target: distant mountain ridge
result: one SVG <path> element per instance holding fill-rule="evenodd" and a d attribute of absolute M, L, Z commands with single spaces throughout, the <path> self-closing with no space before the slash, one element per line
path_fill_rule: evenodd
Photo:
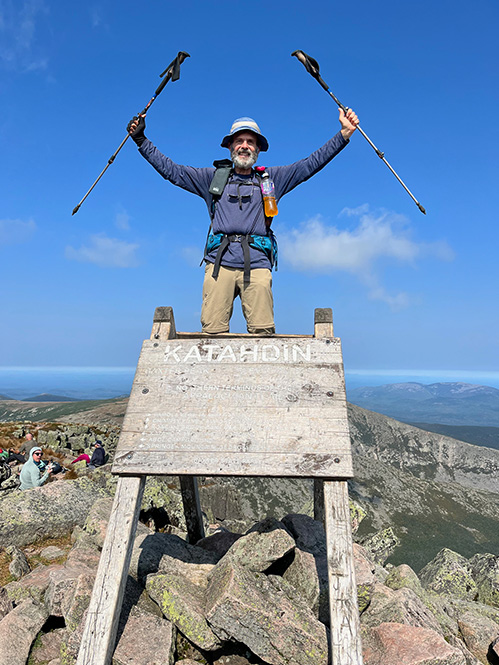
<path fill-rule="evenodd" d="M 348 391 L 348 398 L 350 402 L 368 410 L 383 414 L 403 422 L 440 423 L 450 425 L 480 426 L 499 427 L 499 390 L 493 387 L 462 383 L 437 383 L 428 385 L 412 382 L 360 388 Z"/>
<path fill-rule="evenodd" d="M 29 402 L 68 402 L 81 401 L 80 399 L 71 397 L 58 395 L 54 395 L 49 393 L 44 393 L 31 397 L 26 398 L 21 401 Z"/>

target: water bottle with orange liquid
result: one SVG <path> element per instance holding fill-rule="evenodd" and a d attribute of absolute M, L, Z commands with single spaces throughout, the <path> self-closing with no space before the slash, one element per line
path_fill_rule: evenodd
<path fill-rule="evenodd" d="M 264 172 L 262 175 L 261 184 L 262 196 L 263 194 L 264 208 L 265 216 L 272 218 L 278 214 L 277 203 L 276 203 L 274 183 L 270 178 L 268 173 Z"/>

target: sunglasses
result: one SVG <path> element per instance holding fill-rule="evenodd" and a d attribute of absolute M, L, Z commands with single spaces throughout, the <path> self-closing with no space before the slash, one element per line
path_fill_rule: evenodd
<path fill-rule="evenodd" d="M 42 452 L 35 452 L 34 451 L 33 456 L 41 456 L 42 454 Z"/>

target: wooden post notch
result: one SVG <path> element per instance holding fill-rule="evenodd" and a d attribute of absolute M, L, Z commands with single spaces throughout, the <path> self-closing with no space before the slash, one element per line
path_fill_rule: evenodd
<path fill-rule="evenodd" d="M 123 535 L 109 527 L 98 573 L 103 588 L 94 588 L 77 665 L 109 665 L 116 635 L 116 626 L 137 523 L 144 480 L 147 475 L 179 475 L 190 542 L 196 542 L 204 533 L 196 476 L 245 476 L 306 477 L 314 479 L 315 517 L 324 521 L 326 529 L 331 621 L 331 665 L 362 665 L 362 659 L 347 485 L 346 479 L 353 476 L 341 343 L 333 334 L 332 309 L 315 309 L 314 335 L 279 335 L 265 337 L 243 334 L 211 336 L 176 331 L 172 307 L 158 307 L 155 312 L 151 337 L 144 341 L 112 469 L 120 478 L 121 498 L 115 500 L 112 519 L 126 519 L 130 526 Z M 117 564 L 112 555 L 114 547 L 124 551 Z M 96 621 L 96 614 L 104 614 L 105 618 Z"/>

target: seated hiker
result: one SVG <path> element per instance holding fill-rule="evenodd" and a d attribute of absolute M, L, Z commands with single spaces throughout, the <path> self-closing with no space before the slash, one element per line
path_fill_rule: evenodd
<path fill-rule="evenodd" d="M 353 110 L 349 109 L 346 114 L 340 109 L 340 131 L 310 156 L 287 166 L 265 167 L 254 167 L 260 153 L 268 150 L 268 142 L 255 121 L 247 117 L 238 118 L 220 144 L 229 150 L 231 159 L 213 163 L 218 168 L 198 168 L 177 164 L 160 152 L 145 136 L 145 115 L 135 116 L 128 125 L 127 129 L 142 155 L 166 180 L 204 199 L 211 217 L 211 223 L 204 254 L 205 270 L 201 316 L 202 332 L 210 334 L 228 333 L 235 297 L 240 297 L 248 332 L 260 335 L 271 335 L 275 333 L 271 270 L 276 264 L 276 242 L 270 227 L 273 218 L 277 213 L 276 201 L 321 170 L 347 145 L 359 122 Z M 275 198 L 264 193 L 266 183 L 274 186 Z M 264 198 L 270 199 L 272 205 L 268 208 Z"/>
<path fill-rule="evenodd" d="M 81 448 L 77 451 L 78 455 L 70 464 L 74 464 L 83 460 L 85 461 L 87 465 L 90 463 L 90 456 L 83 451 L 85 450 Z"/>
<path fill-rule="evenodd" d="M 9 454 L 7 461 L 10 464 L 24 464 L 27 458 L 20 452 L 19 448 L 11 448 L 7 450 Z"/>
<path fill-rule="evenodd" d="M 94 469 L 103 465 L 104 465 L 106 455 L 101 441 L 97 440 L 94 444 L 95 448 L 89 463 L 88 466 L 89 469 Z"/>
<path fill-rule="evenodd" d="M 36 446 L 30 450 L 28 461 L 23 466 L 20 473 L 20 489 L 23 490 L 35 488 L 40 486 L 46 482 L 52 472 L 52 467 L 51 463 L 46 465 L 42 460 L 42 449 L 38 446 Z"/>
<path fill-rule="evenodd" d="M 24 454 L 26 459 L 27 459 L 32 448 L 39 446 L 34 438 L 32 433 L 28 432 L 25 437 L 25 441 L 19 449 L 19 452 Z"/>

